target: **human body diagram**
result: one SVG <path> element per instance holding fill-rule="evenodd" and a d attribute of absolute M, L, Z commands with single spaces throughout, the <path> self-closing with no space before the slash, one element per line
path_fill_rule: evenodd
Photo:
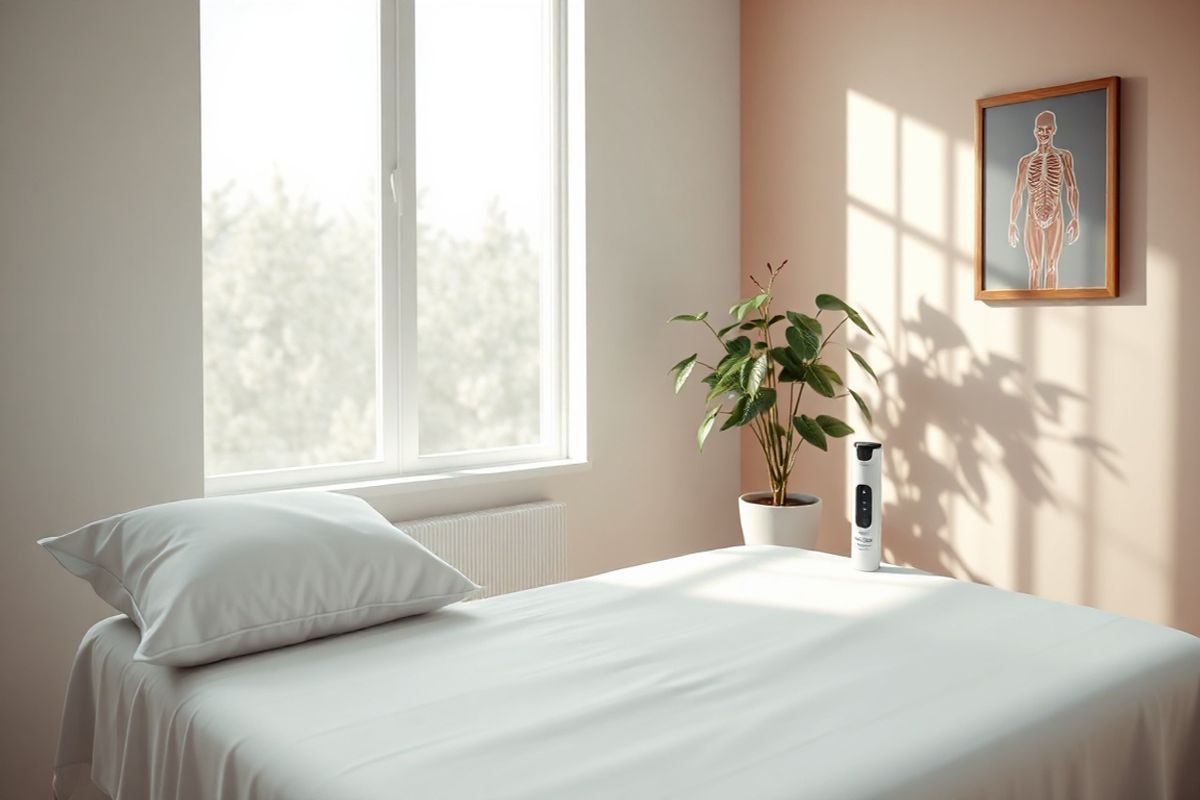
<path fill-rule="evenodd" d="M 1064 243 L 1073 244 L 1079 237 L 1079 192 L 1076 180 L 1073 157 L 1070 151 L 1055 147 L 1053 142 L 1056 131 L 1056 116 L 1048 110 L 1038 114 L 1035 120 L 1034 135 L 1037 145 L 1033 151 L 1021 157 L 1018 164 L 1017 177 L 1011 201 L 1008 239 L 1010 246 L 1016 248 L 1022 236 L 1017 224 L 1024 194 L 1028 195 L 1023 234 L 1029 272 L 1029 289 L 1055 289 L 1058 285 L 1058 265 Z M 1064 228 L 1064 199 L 1071 216 Z"/>

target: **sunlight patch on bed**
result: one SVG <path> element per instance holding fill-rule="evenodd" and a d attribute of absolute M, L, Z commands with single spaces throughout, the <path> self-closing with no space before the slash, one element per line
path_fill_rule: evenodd
<path fill-rule="evenodd" d="M 940 582 L 937 578 L 884 572 L 860 573 L 841 563 L 836 569 L 840 574 L 806 574 L 798 570 L 783 568 L 768 570 L 747 570 L 717 575 L 686 590 L 689 595 L 711 601 L 751 605 L 793 611 L 803 611 L 841 616 L 868 616 L 905 606 L 936 590 Z"/>

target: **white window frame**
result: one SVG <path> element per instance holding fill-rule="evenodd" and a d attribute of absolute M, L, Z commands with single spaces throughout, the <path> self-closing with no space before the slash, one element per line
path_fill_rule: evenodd
<path fill-rule="evenodd" d="M 539 467 L 553 468 L 586 463 L 585 392 L 585 312 L 584 282 L 585 242 L 583 26 L 585 0 L 546 0 L 551 9 L 553 45 L 549 95 L 554 98 L 552 138 L 558 144 L 553 152 L 551 202 L 554 213 L 544 251 L 554 254 L 544 261 L 540 282 L 542 315 L 541 328 L 542 355 L 539 444 L 423 455 L 419 451 L 416 222 L 416 168 L 414 0 L 380 0 L 380 206 L 379 273 L 377 280 L 377 459 L 205 476 L 205 494 L 216 495 L 275 488 L 376 486 L 407 483 L 417 486 L 458 476 L 473 482 L 493 476 L 499 478 Z"/>

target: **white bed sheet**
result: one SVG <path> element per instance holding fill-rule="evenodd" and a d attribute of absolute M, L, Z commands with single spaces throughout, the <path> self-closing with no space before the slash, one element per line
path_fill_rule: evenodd
<path fill-rule="evenodd" d="M 812 798 L 828 800 L 975 798 L 1187 798 L 1200 796 L 1200 640 L 1181 632 L 1096 611 L 892 567 L 875 574 L 856 573 L 841 557 L 784 548 L 739 547 L 702 553 L 464 605 L 338 637 L 186 670 L 131 662 L 138 632 L 124 617 L 99 622 L 82 642 L 68 690 L 55 782 L 59 800 L 112 797 L 116 800 L 385 800 L 425 798 Z"/>

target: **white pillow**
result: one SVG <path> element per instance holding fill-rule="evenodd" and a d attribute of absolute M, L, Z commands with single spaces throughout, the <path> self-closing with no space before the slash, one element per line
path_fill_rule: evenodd
<path fill-rule="evenodd" d="M 89 582 L 100 597 L 133 620 L 143 633 L 134 660 L 186 667 L 352 630 L 430 611 L 461 599 L 479 586 L 400 531 L 359 498 L 317 491 L 291 491 L 171 502 L 110 517 L 64 535 L 39 541 L 67 570 Z"/>

